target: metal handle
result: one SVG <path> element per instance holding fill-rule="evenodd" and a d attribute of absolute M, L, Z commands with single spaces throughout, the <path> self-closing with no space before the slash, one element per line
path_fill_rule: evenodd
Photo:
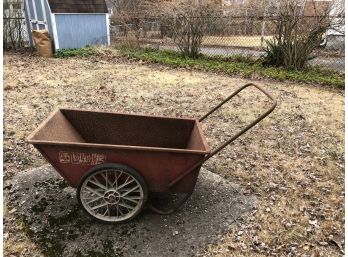
<path fill-rule="evenodd" d="M 206 118 L 217 110 L 223 105 L 243 90 L 248 87 L 253 86 L 266 95 L 273 103 L 271 107 L 260 116 L 252 122 L 243 128 L 242 130 L 235 134 L 228 140 L 220 145 L 208 155 L 205 157 L 203 162 L 207 161 L 210 158 L 219 152 L 236 139 L 254 126 L 266 117 L 273 111 L 277 104 L 276 100 L 267 92 L 262 88 L 252 83 L 248 83 L 237 90 L 224 100 L 218 105 L 198 120 L 201 122 L 206 119 Z"/>
<path fill-rule="evenodd" d="M 199 119 L 200 122 L 206 119 L 207 117 L 218 109 L 236 95 L 246 88 L 251 86 L 255 87 L 267 96 L 273 103 L 271 107 L 256 119 L 252 122 L 246 126 L 240 131 L 232 136 L 230 139 L 223 143 L 214 150 L 204 158 L 182 174 L 168 184 L 168 189 L 174 185 L 194 170 L 201 165 L 210 158 L 219 152 L 236 139 L 254 126 L 266 117 L 273 111 L 277 104 L 276 100 L 266 91 L 260 87 L 252 83 L 248 83 L 237 90 L 228 97 L 205 115 Z"/>

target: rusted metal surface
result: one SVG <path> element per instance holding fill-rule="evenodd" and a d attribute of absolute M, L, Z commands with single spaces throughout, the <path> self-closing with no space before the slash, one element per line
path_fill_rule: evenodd
<path fill-rule="evenodd" d="M 84 111 L 78 110 L 62 109 L 55 112 L 35 131 L 29 136 L 28 141 L 33 144 L 67 181 L 72 187 L 77 187 L 82 176 L 93 166 L 103 163 L 119 163 L 128 165 L 138 171 L 144 178 L 150 191 L 157 192 L 173 190 L 177 192 L 191 192 L 198 177 L 199 167 L 180 183 L 171 189 L 167 188 L 167 184 L 207 155 L 210 151 L 201 132 L 199 121 L 192 119 L 183 119 L 114 113 Z"/>
<path fill-rule="evenodd" d="M 173 212 L 181 206 L 192 193 L 202 164 L 227 146 L 270 114 L 276 106 L 276 102 L 270 94 L 255 84 L 250 83 L 241 87 L 200 119 L 171 118 L 165 117 L 89 111 L 85 110 L 60 109 L 51 114 L 28 138 L 28 142 L 33 144 L 71 186 L 77 187 L 82 177 L 94 166 L 104 163 L 118 163 L 127 165 L 138 171 L 143 177 L 150 192 L 165 192 L 186 193 L 185 197 L 172 209 L 164 211 L 153 206 L 149 207 L 159 214 L 168 214 Z M 257 118 L 211 152 L 204 137 L 200 123 L 243 90 L 249 87 L 255 87 L 268 97 L 272 103 L 271 107 L 264 112 Z"/>

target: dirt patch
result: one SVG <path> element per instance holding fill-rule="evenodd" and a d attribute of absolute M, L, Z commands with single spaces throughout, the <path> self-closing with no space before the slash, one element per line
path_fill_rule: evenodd
<path fill-rule="evenodd" d="M 344 234 L 344 99 L 343 92 L 302 85 L 256 81 L 260 85 L 268 89 L 277 99 L 279 104 L 270 117 L 207 163 L 204 167 L 247 189 L 245 194 L 257 194 L 260 200 L 256 211 L 248 215 L 227 233 L 218 244 L 207 246 L 204 255 L 233 256 L 257 256 L 273 254 L 277 256 L 317 255 L 328 256 L 341 256 Z M 46 59 L 24 55 L 4 55 L 4 105 L 5 139 L 4 146 L 5 178 L 9 178 L 19 170 L 42 165 L 45 161 L 33 148 L 25 143 L 25 137 L 55 108 L 68 107 L 151 114 L 180 117 L 199 117 L 238 87 L 250 81 L 213 74 L 183 70 L 176 70 L 155 65 L 149 66 L 134 63 L 120 62 L 118 58 L 61 59 Z M 210 145 L 215 146 L 259 113 L 261 108 L 267 108 L 267 101 L 252 90 L 246 92 L 204 124 L 204 130 Z M 28 242 L 27 246 L 14 250 L 19 238 L 25 243 L 25 236 L 10 234 L 5 241 L 5 253 L 24 252 L 23 248 L 29 249 L 36 248 Z M 5 212 L 5 224 L 13 226 L 11 209 Z"/>

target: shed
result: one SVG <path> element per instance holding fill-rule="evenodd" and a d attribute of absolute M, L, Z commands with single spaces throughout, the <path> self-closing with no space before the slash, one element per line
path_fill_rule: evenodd
<path fill-rule="evenodd" d="M 48 29 L 54 44 L 54 49 L 82 48 L 88 45 L 110 45 L 109 20 L 109 15 L 105 1 L 106 0 L 25 0 L 25 15 L 28 31 L 39 29 Z M 30 34 L 29 42 L 31 46 L 35 46 Z"/>

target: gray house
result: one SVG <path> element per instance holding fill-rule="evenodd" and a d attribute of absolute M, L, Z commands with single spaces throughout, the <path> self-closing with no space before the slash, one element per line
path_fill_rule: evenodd
<path fill-rule="evenodd" d="M 110 45 L 109 21 L 109 15 L 105 1 L 106 0 L 25 0 L 25 15 L 28 31 L 39 29 L 47 29 L 49 32 L 53 41 L 55 50 L 59 49 L 78 48 L 84 47 L 88 45 L 99 45 L 103 44 Z M 35 46 L 34 45 L 30 32 L 29 34 L 29 41 L 31 46 Z"/>

